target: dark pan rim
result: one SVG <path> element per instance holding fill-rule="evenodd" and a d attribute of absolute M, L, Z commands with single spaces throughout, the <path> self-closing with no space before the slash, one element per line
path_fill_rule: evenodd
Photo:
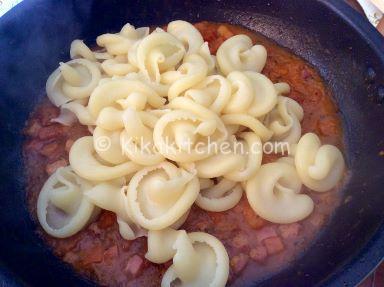
<path fill-rule="evenodd" d="M 356 286 L 369 276 L 384 260 L 384 226 L 383 222 L 371 239 L 353 259 L 347 262 L 330 277 L 325 279 L 320 286 L 333 286 L 337 287 L 342 286 Z M 371 24 L 367 19 L 349 5 L 342 0 L 319 0 L 323 5 L 334 12 L 358 33 L 363 40 L 370 46 L 381 60 L 381 63 L 384 67 L 384 38 Z"/>

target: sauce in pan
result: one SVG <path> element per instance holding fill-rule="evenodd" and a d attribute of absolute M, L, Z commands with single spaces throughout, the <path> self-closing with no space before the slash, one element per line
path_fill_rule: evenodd
<path fill-rule="evenodd" d="M 269 223 L 256 215 L 249 205 L 244 195 L 239 204 L 229 211 L 216 213 L 204 211 L 194 205 L 187 220 L 182 227 L 188 231 L 204 231 L 216 236 L 225 246 L 230 258 L 230 274 L 228 285 L 241 286 L 251 279 L 256 280 L 269 275 L 286 266 L 308 247 L 339 203 L 340 193 L 337 189 L 323 193 L 308 192 L 315 201 L 315 210 L 310 217 L 301 222 L 288 225 L 278 225 Z M 117 286 L 159 286 L 164 272 L 171 263 L 159 265 L 151 263 L 144 258 L 147 249 L 145 237 L 130 241 L 124 240 L 119 233 L 115 216 L 112 212 L 103 211 L 98 218 L 85 229 L 70 238 L 60 239 L 51 237 L 42 231 L 40 226 L 38 231 L 57 256 L 73 266 L 76 270 L 102 285 Z M 302 134 L 311 131 L 319 135 L 323 143 L 330 143 L 342 148 L 342 132 L 336 106 L 318 73 L 306 62 L 261 36 L 237 26 L 207 22 L 196 24 L 214 54 L 223 41 L 236 34 L 248 34 L 255 43 L 263 44 L 268 51 L 267 65 L 262 72 L 274 82 L 286 81 L 291 87 L 290 97 L 296 100 L 304 109 L 304 119 L 302 123 Z M 88 130 L 79 124 L 68 127 L 50 121 L 59 115 L 59 110 L 46 100 L 36 110 L 32 115 L 25 130 L 27 140 L 24 147 L 25 161 L 28 178 L 28 202 L 32 214 L 36 219 L 36 203 L 38 195 L 45 181 L 58 167 L 68 165 L 68 150 L 77 138 L 89 134 Z M 273 156 L 265 155 L 263 159 L 264 163 L 274 160 Z"/>

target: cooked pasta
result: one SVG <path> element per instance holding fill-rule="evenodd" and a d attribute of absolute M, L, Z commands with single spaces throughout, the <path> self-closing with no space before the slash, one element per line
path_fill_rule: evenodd
<path fill-rule="evenodd" d="M 81 125 L 87 125 L 92 135 L 78 138 L 69 149 L 69 166 L 57 169 L 47 180 L 40 192 L 37 207 L 38 219 L 44 230 L 54 237 L 65 238 L 73 235 L 82 229 L 103 209 L 115 213 L 120 234 L 126 241 L 147 235 L 148 251 L 145 257 L 151 262 L 161 264 L 172 259 L 172 263 L 163 276 L 161 286 L 171 286 L 176 279 L 182 286 L 225 286 L 229 275 L 229 258 L 223 244 L 216 238 L 206 233 L 178 230 L 187 219 L 194 204 L 208 212 L 223 212 L 233 208 L 239 203 L 244 193 L 250 205 L 250 210 L 263 219 L 278 224 L 290 224 L 307 218 L 314 210 L 314 201 L 302 189 L 303 185 L 314 191 L 322 192 L 330 190 L 341 181 L 345 168 L 344 156 L 336 146 L 322 145 L 318 136 L 312 133 L 301 136 L 304 111 L 299 103 L 288 97 L 290 86 L 284 82 L 274 83 L 262 73 L 268 53 L 262 45 L 255 45 L 247 35 L 232 36 L 223 42 L 214 56 L 198 30 L 190 23 L 180 20 L 171 22 L 165 30 L 158 28 L 151 32 L 147 27 L 137 28 L 127 23 L 118 34 L 102 34 L 96 40 L 99 48 L 93 51 L 81 40 L 72 41 L 70 52 L 71 60 L 60 65 L 47 80 L 46 88 L 48 97 L 53 104 L 61 109 L 61 114 L 53 120 L 69 126 L 77 119 Z M 289 156 L 263 165 L 264 145 L 268 144 L 287 143 L 293 148 Z M 278 146 L 271 151 L 278 154 L 284 151 Z"/>

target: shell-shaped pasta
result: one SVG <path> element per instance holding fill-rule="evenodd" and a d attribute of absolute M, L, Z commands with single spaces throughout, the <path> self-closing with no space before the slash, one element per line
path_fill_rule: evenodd
<path fill-rule="evenodd" d="M 81 178 L 73 172 L 72 168 L 68 166 L 57 169 L 48 179 L 40 192 L 37 203 L 37 213 L 40 224 L 47 233 L 55 237 L 62 238 L 68 237 L 73 235 L 82 229 L 92 218 L 97 209 L 84 195 L 84 192 L 92 187 L 91 183 Z"/>
<path fill-rule="evenodd" d="M 106 52 L 94 52 L 81 40 L 76 40 L 72 41 L 70 49 L 70 55 L 71 59 L 83 58 L 88 60 L 91 61 L 95 62 L 99 60 L 104 60 L 112 58 L 112 56 Z"/>
<path fill-rule="evenodd" d="M 215 152 L 214 147 L 227 138 L 227 133 L 225 127 L 218 118 L 205 118 L 195 114 L 187 110 L 174 110 L 163 115 L 157 122 L 154 128 L 153 135 L 154 143 L 161 154 L 167 158 L 179 162 L 191 162 L 209 157 Z"/>
<path fill-rule="evenodd" d="M 229 180 L 223 178 L 215 185 L 211 186 L 207 188 L 202 188 L 196 201 L 196 204 L 201 208 L 208 211 L 215 212 L 219 212 L 228 210 L 234 207 L 240 200 L 242 196 L 243 192 L 241 185 Z"/>
<path fill-rule="evenodd" d="M 278 142 L 285 142 L 291 144 L 296 144 L 299 140 L 301 136 L 301 127 L 300 123 L 304 116 L 304 112 L 302 108 L 296 101 L 292 99 L 287 97 L 279 96 L 277 106 L 269 113 L 264 121 L 264 123 L 273 133 L 271 140 Z"/>
<path fill-rule="evenodd" d="M 86 136 L 79 139 L 73 144 L 69 153 L 69 162 L 74 171 L 82 177 L 89 180 L 96 181 L 105 181 L 129 175 L 139 170 L 142 166 L 129 161 L 116 165 L 106 164 L 97 156 L 94 145 L 93 136 Z M 97 148 L 101 150 L 110 148 L 111 146 L 109 139 L 103 138 L 103 141 L 99 140 L 96 144 Z"/>
<path fill-rule="evenodd" d="M 281 161 L 261 165 L 261 167 L 254 177 L 246 183 L 246 193 L 248 201 L 253 209 L 260 217 L 277 224 L 286 224 L 296 222 L 302 220 L 312 213 L 314 206 L 312 199 L 308 195 L 300 194 L 302 183 L 295 169 L 291 164 Z"/>
<path fill-rule="evenodd" d="M 163 162 L 156 166 L 148 167 L 142 169 L 133 176 L 129 182 L 126 205 L 131 212 L 133 220 L 148 230 L 159 230 L 170 226 L 182 217 L 190 208 L 196 199 L 199 192 L 199 181 L 195 175 L 178 168 L 170 162 Z"/>
<path fill-rule="evenodd" d="M 85 195 L 91 203 L 92 203 L 96 206 L 101 208 L 115 213 L 117 217 L 117 222 L 119 226 L 119 231 L 122 237 L 127 240 L 132 240 L 145 234 L 145 231 L 133 222 L 125 207 L 126 196 L 123 187 L 125 181 L 124 177 L 113 181 L 100 183 L 85 192 Z"/>
<path fill-rule="evenodd" d="M 85 98 L 89 97 L 93 90 L 95 89 L 101 78 L 101 74 L 98 65 L 95 63 L 85 59 L 75 59 L 64 63 L 60 63 L 60 67 L 55 70 L 49 77 L 46 83 L 46 92 L 49 99 L 54 105 L 58 107 L 72 100 Z"/>
<path fill-rule="evenodd" d="M 126 156 L 134 162 L 146 166 L 159 164 L 165 159 L 155 148 L 153 140 L 153 129 L 158 119 L 146 111 L 140 113 L 132 109 L 126 109 L 123 114 L 123 120 L 125 128 L 120 137 L 120 141 L 123 152 Z"/>
<path fill-rule="evenodd" d="M 170 34 L 165 32 L 155 32 L 144 38 L 138 45 L 136 52 L 136 58 L 135 60 L 140 71 L 151 81 L 159 83 L 161 73 L 175 67 L 183 58 L 185 54 L 185 48 L 181 41 Z"/>
<path fill-rule="evenodd" d="M 217 60 L 221 71 L 224 75 L 228 75 L 231 71 L 250 71 L 261 72 L 265 65 L 267 57 L 267 52 L 263 45 L 254 45 L 253 47 L 252 41 L 248 36 L 244 35 L 236 35 L 223 42 L 217 51 Z"/>
<path fill-rule="evenodd" d="M 246 71 L 246 72 L 233 71 L 227 77 L 231 83 L 233 92 L 228 103 L 224 109 L 224 113 L 246 113 L 255 117 L 260 117 L 266 114 L 272 110 L 276 104 L 277 100 L 277 93 L 274 85 L 267 77 L 259 73 Z"/>
<path fill-rule="evenodd" d="M 103 108 L 112 106 L 116 105 L 118 101 L 127 99 L 130 95 L 134 94 L 138 94 L 146 98 L 148 104 L 155 108 L 161 107 L 164 103 L 165 99 L 159 96 L 154 90 L 144 83 L 137 80 L 121 79 L 117 79 L 115 80 L 111 80 L 99 85 L 93 92 L 89 99 L 88 108 L 90 112 L 93 117 L 97 118 L 100 112 Z"/>
<path fill-rule="evenodd" d="M 159 231 L 150 231 L 148 235 L 148 251 L 145 257 L 150 260 L 154 259 L 158 262 L 164 263 L 173 257 L 173 263 L 168 269 L 164 275 L 162 281 L 161 286 L 172 286 L 172 282 L 179 278 L 181 282 L 180 286 L 199 286 L 222 287 L 226 284 L 229 273 L 229 258 L 224 246 L 218 239 L 211 235 L 201 232 L 195 232 L 187 234 L 184 230 L 177 231 L 169 229 Z"/>
<path fill-rule="evenodd" d="M 121 131 L 109 131 L 97 126 L 93 132 L 93 142 L 94 148 L 99 157 L 103 160 L 110 164 L 119 165 L 130 160 L 124 155 L 122 148 L 120 144 L 120 137 Z M 107 141 L 104 147 L 103 145 L 103 141 Z"/>
<path fill-rule="evenodd" d="M 192 99 L 196 103 L 203 106 L 216 113 L 220 114 L 230 99 L 231 95 L 231 87 L 230 83 L 227 79 L 222 76 L 218 75 L 207 76 L 202 82 L 190 89 L 186 91 L 184 97 Z"/>
<path fill-rule="evenodd" d="M 313 133 L 306 133 L 298 142 L 295 153 L 295 165 L 298 173 L 304 185 L 315 191 L 322 192 L 327 191 L 336 186 L 343 176 L 345 165 L 344 159 L 342 154 L 338 148 L 332 145 L 322 145 L 317 135 Z"/>
<path fill-rule="evenodd" d="M 92 116 L 86 106 L 83 104 L 82 100 L 75 100 L 70 102 L 66 103 L 61 106 L 61 113 L 65 113 L 68 112 L 73 113 L 78 120 L 82 125 L 95 125 L 96 121 Z"/>
<path fill-rule="evenodd" d="M 185 57 L 182 65 L 175 71 L 170 71 L 166 72 L 161 75 L 161 82 L 167 84 L 171 84 L 168 92 L 168 99 L 171 100 L 182 94 L 183 92 L 201 82 L 207 75 L 208 67 L 204 59 L 200 56 L 196 54 L 190 54 Z"/>
<path fill-rule="evenodd" d="M 116 76 L 124 76 L 128 74 L 128 73 L 137 72 L 138 70 L 137 68 L 129 63 L 127 57 L 124 55 L 120 55 L 110 59 L 108 59 L 102 62 L 101 67 L 106 74 L 111 77 Z"/>
<path fill-rule="evenodd" d="M 191 24 L 188 22 L 180 20 L 176 20 L 169 23 L 167 27 L 167 32 L 171 34 L 181 41 L 184 45 L 187 54 L 197 53 L 204 42 L 203 38 L 199 31 Z"/>
<path fill-rule="evenodd" d="M 132 25 L 126 24 L 119 33 L 113 34 L 108 33 L 98 36 L 96 40 L 97 44 L 102 47 L 105 47 L 109 54 L 116 55 L 126 55 L 132 46 L 137 42 L 149 34 L 149 27 L 144 27 L 135 29 Z"/>
<path fill-rule="evenodd" d="M 248 128 L 258 135 L 261 139 L 264 142 L 268 140 L 272 137 L 273 133 L 272 131 L 271 131 L 266 127 L 257 119 L 249 115 L 243 114 L 229 114 L 221 116 L 221 119 L 225 125 L 236 125 L 243 126 Z"/>

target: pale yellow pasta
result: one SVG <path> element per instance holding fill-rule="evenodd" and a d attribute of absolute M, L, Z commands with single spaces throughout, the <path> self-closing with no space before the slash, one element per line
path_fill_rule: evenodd
<path fill-rule="evenodd" d="M 88 98 L 101 79 L 101 74 L 98 65 L 95 63 L 85 59 L 75 59 L 64 63 L 60 63 L 60 67 L 55 70 L 49 77 L 46 83 L 46 92 L 49 99 L 54 105 L 59 107 L 66 103 L 76 99 Z"/>
<path fill-rule="evenodd" d="M 315 191 L 322 192 L 327 191 L 335 187 L 342 178 L 345 167 L 345 163 L 342 154 L 338 148 L 332 145 L 322 145 L 317 135 L 312 133 L 306 133 L 299 141 L 295 153 L 295 165 L 298 173 L 304 185 Z"/>
<path fill-rule="evenodd" d="M 144 38 L 138 45 L 136 53 L 136 59 L 139 70 L 150 80 L 156 82 L 160 82 L 160 74 L 171 68 L 174 68 L 183 58 L 185 54 L 185 48 L 181 41 L 170 34 L 165 32 L 155 32 Z"/>
<path fill-rule="evenodd" d="M 190 54 L 185 57 L 183 62 L 181 66 L 175 71 L 171 71 L 165 72 L 161 75 L 161 82 L 170 85 L 168 93 L 168 99 L 171 100 L 175 98 L 180 95 L 187 90 L 200 82 L 207 76 L 208 71 L 208 67 L 204 59 L 200 56 L 196 54 Z"/>
<path fill-rule="evenodd" d="M 180 20 L 176 20 L 169 23 L 167 27 L 167 32 L 171 34 L 181 41 L 184 45 L 187 54 L 192 54 L 197 53 L 204 42 L 203 38 L 199 31 L 191 24 L 188 22 Z"/>
<path fill-rule="evenodd" d="M 216 66 L 216 57 L 212 55 L 209 49 L 208 42 L 204 42 L 199 49 L 197 53 L 199 55 L 204 59 L 208 67 L 208 73 L 209 75 L 214 74 Z"/>
<path fill-rule="evenodd" d="M 247 71 L 243 72 L 235 71 L 230 73 L 227 77 L 232 86 L 232 94 L 228 103 L 224 109 L 224 113 L 245 113 L 255 117 L 260 117 L 265 115 L 273 109 L 277 101 L 277 92 L 272 82 L 265 76 L 259 73 Z"/>
<path fill-rule="evenodd" d="M 261 167 L 254 177 L 247 181 L 246 186 L 246 193 L 248 201 L 255 212 L 261 217 L 271 222 L 279 224 L 286 224 L 296 222 L 302 220 L 312 213 L 314 206 L 312 199 L 308 195 L 300 194 L 302 183 L 294 167 L 288 163 L 280 161 L 269 163 L 261 166 Z"/>
<path fill-rule="evenodd" d="M 267 52 L 263 45 L 254 45 L 253 47 L 252 41 L 248 36 L 244 35 L 236 35 L 223 42 L 221 46 L 217 49 L 217 60 L 221 71 L 225 76 L 234 71 L 250 71 L 261 72 L 266 62 L 267 56 Z"/>
<path fill-rule="evenodd" d="M 227 115 L 223 115 L 221 118 L 224 124 L 229 125 L 238 125 L 243 126 L 248 128 L 258 135 L 261 139 L 264 142 L 268 140 L 272 137 L 273 133 L 272 131 L 268 130 L 268 128 L 263 125 L 259 120 L 249 115 L 243 114 L 229 114 Z"/>
<path fill-rule="evenodd" d="M 142 168 L 142 166 L 133 162 L 129 161 L 116 165 L 112 165 L 104 163 L 97 157 L 93 142 L 93 136 L 86 136 L 79 139 L 73 144 L 69 153 L 69 160 L 70 164 L 74 171 L 82 177 L 89 180 L 96 181 L 102 181 L 109 180 L 117 178 L 131 174 Z M 103 148 L 105 146 L 99 142 L 99 148 Z M 106 143 L 108 146 L 108 141 Z"/>
<path fill-rule="evenodd" d="M 83 104 L 82 100 L 76 100 L 66 103 L 61 106 L 61 114 L 70 113 L 72 113 L 79 122 L 83 125 L 95 125 L 96 121 L 90 113 L 86 106 Z"/>
<path fill-rule="evenodd" d="M 117 101 L 126 99 L 129 96 L 134 93 L 137 93 L 141 95 L 146 97 L 148 104 L 155 108 L 161 107 L 166 100 L 161 97 L 152 89 L 147 85 L 137 80 L 120 79 L 116 79 L 104 83 L 100 85 L 95 89 L 90 97 L 88 105 L 89 111 L 96 119 L 102 109 L 110 106 L 117 105 Z"/>
<path fill-rule="evenodd" d="M 97 44 L 102 47 L 105 47 L 109 54 L 114 55 L 126 55 L 132 46 L 138 41 L 147 36 L 149 32 L 149 28 L 145 27 L 136 29 L 130 24 L 126 24 L 119 33 L 113 34 L 108 33 L 98 36 L 96 40 Z"/>
<path fill-rule="evenodd" d="M 113 58 L 109 59 L 106 60 L 102 62 L 101 67 L 106 74 L 111 77 L 116 76 L 123 76 L 128 74 L 129 73 L 136 72 L 138 69 L 134 66 L 129 63 L 127 57 L 123 55 L 118 55 Z"/>
<path fill-rule="evenodd" d="M 190 89 L 186 91 L 184 97 L 192 99 L 196 103 L 203 106 L 216 113 L 219 115 L 228 103 L 231 97 L 231 87 L 230 83 L 227 79 L 222 76 L 218 75 L 207 76 L 202 82 Z"/>
<path fill-rule="evenodd" d="M 240 200 L 242 196 L 243 192 L 242 187 L 235 182 L 222 178 L 217 184 L 210 187 L 205 188 L 201 188 L 201 192 L 196 200 L 196 204 L 201 208 L 208 211 L 215 212 L 220 212 L 228 210 L 234 207 Z"/>
<path fill-rule="evenodd" d="M 161 286 L 172 286 L 172 282 L 179 278 L 180 282 L 180 286 L 199 286 L 222 287 L 226 284 L 229 273 L 229 260 L 228 255 L 222 243 L 213 236 L 206 233 L 200 232 L 187 233 L 183 230 L 177 231 L 170 229 L 166 229 L 161 231 L 150 231 L 148 234 L 148 251 L 145 257 L 150 260 L 154 259 L 158 263 L 163 263 L 173 258 L 173 263 L 168 269 L 164 275 L 162 281 Z"/>
<path fill-rule="evenodd" d="M 190 162 L 206 158 L 215 153 L 214 146 L 226 139 L 227 133 L 224 126 L 220 120 L 215 118 L 210 119 L 206 119 L 186 110 L 175 110 L 162 116 L 157 122 L 154 128 L 153 137 L 157 149 L 165 158 L 180 162 Z"/>
<path fill-rule="evenodd" d="M 287 97 L 279 96 L 277 106 L 269 113 L 264 121 L 264 123 L 273 133 L 271 140 L 277 142 L 282 142 L 290 144 L 296 144 L 299 140 L 301 136 L 301 126 L 300 122 L 302 121 L 304 114 L 302 107 L 294 100 Z M 277 150 L 277 152 L 282 152 L 282 150 Z"/>
<path fill-rule="evenodd" d="M 94 52 L 81 40 L 76 40 L 72 41 L 70 49 L 70 55 L 71 59 L 83 58 L 94 62 L 101 60 L 111 59 L 112 57 L 111 55 L 106 52 Z"/>
<path fill-rule="evenodd" d="M 170 162 L 164 162 L 156 166 L 148 167 L 142 169 L 133 176 L 130 181 L 128 187 L 126 206 L 130 209 L 133 220 L 148 230 L 159 230 L 170 226 L 183 216 L 190 208 L 196 199 L 199 192 L 199 182 L 196 176 L 184 170 L 178 168 Z"/>
<path fill-rule="evenodd" d="M 40 192 L 37 203 L 37 213 L 40 224 L 47 233 L 55 237 L 62 238 L 69 237 L 81 230 L 91 220 L 93 216 L 98 210 L 84 195 L 85 190 L 92 188 L 92 184 L 76 175 L 71 168 L 67 166 L 58 169 L 48 178 Z"/>
<path fill-rule="evenodd" d="M 106 130 L 98 126 L 93 130 L 93 145 L 96 152 L 100 158 L 110 164 L 117 165 L 129 161 L 129 159 L 124 155 L 122 147 L 120 143 L 120 137 L 121 131 L 117 130 L 118 131 L 112 131 Z"/>

